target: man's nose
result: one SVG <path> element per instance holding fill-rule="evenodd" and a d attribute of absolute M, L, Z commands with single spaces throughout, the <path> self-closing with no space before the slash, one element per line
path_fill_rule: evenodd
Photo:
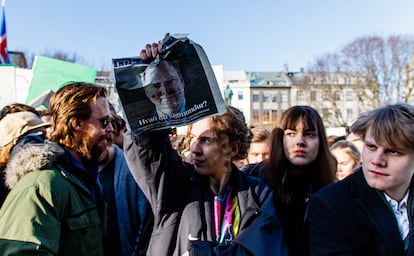
<path fill-rule="evenodd" d="M 109 122 L 109 123 L 105 128 L 105 132 L 113 132 L 114 130 L 113 126 L 111 122 Z"/>
<path fill-rule="evenodd" d="M 372 161 L 371 159 L 372 164 L 379 166 L 384 166 L 386 163 L 386 161 L 384 157 L 384 152 L 378 151 L 377 152 L 376 151 L 372 157 Z"/>
<path fill-rule="evenodd" d="M 158 93 L 156 94 L 159 96 L 168 94 L 167 93 L 167 89 L 164 83 L 160 83 L 160 85 L 158 89 Z"/>

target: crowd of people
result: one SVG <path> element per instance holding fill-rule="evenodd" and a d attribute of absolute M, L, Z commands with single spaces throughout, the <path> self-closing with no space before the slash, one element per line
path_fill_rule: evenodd
<path fill-rule="evenodd" d="M 179 139 L 175 129 L 152 130 L 136 134 L 129 131 L 126 120 L 114 110 L 107 97 L 107 90 L 93 83 L 73 82 L 65 85 L 51 97 L 48 111 L 41 112 L 25 104 L 13 103 L 0 109 L 0 172 L 1 176 L 0 215 L 0 255 L 7 255 L 217 255 L 414 255 L 413 221 L 414 127 L 414 106 L 403 103 L 385 105 L 361 114 L 351 128 L 350 135 L 330 142 L 323 121 L 317 110 L 309 106 L 293 106 L 285 110 L 271 130 L 247 126 L 243 112 L 227 104 L 225 113 L 204 118 L 189 125 L 186 134 Z M 142 60 L 151 61 L 161 53 L 160 43 L 147 44 L 140 54 Z M 167 92 L 169 83 L 162 83 L 162 89 Z"/>

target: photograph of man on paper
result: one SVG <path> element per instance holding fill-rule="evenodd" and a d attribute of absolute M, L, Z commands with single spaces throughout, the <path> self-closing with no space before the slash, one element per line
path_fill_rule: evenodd
<path fill-rule="evenodd" d="M 130 130 L 136 134 L 150 130 L 155 130 L 191 124 L 203 117 L 225 113 L 225 104 L 220 92 L 215 75 L 206 55 L 201 46 L 186 38 L 176 38 L 169 36 L 164 41 L 163 49 L 160 55 L 152 61 L 148 63 L 136 57 L 113 59 L 114 72 L 117 90 Z"/>
<path fill-rule="evenodd" d="M 155 116 L 165 119 L 175 114 L 184 112 L 186 110 L 185 101 L 185 83 L 182 77 L 178 61 L 173 61 L 162 60 L 151 63 L 140 76 L 145 93 L 148 98 L 155 106 Z"/>

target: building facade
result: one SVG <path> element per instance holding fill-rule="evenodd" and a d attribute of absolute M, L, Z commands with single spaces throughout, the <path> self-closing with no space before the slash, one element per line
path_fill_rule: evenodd
<path fill-rule="evenodd" d="M 272 129 L 278 117 L 283 111 L 292 106 L 297 105 L 309 105 L 315 108 L 320 114 L 324 121 L 326 127 L 346 127 L 351 125 L 356 119 L 358 114 L 371 108 L 369 102 L 363 99 L 369 95 L 362 85 L 364 80 L 354 74 L 339 73 L 329 74 L 320 74 L 300 72 L 257 72 L 235 71 L 223 71 L 222 80 L 218 82 L 224 87 L 228 85 L 233 91 L 233 97 L 231 105 L 241 109 L 245 115 L 247 121 L 250 126 L 259 126 Z"/>
<path fill-rule="evenodd" d="M 334 129 L 341 127 L 345 129 L 354 122 L 360 113 L 373 108 L 370 98 L 373 94 L 364 86 L 365 80 L 356 74 L 342 73 L 328 73 L 290 72 L 286 71 L 274 72 L 226 71 L 221 65 L 212 65 L 223 99 L 227 87 L 233 92 L 229 104 L 240 109 L 244 114 L 248 125 L 252 127 L 264 127 L 269 129 L 273 128 L 277 119 L 284 110 L 295 105 L 309 105 L 316 109 L 323 119 L 326 127 Z M 109 74 L 98 74 L 97 82 L 109 87 L 110 97 L 113 101 L 117 110 L 117 98 L 112 79 L 104 79 Z"/>

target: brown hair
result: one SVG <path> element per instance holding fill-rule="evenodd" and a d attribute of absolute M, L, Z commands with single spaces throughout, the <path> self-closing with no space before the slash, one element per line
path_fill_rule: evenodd
<path fill-rule="evenodd" d="M 352 142 L 345 140 L 340 140 L 336 142 L 332 144 L 332 145 L 330 148 L 331 151 L 335 149 L 343 149 L 343 151 L 351 157 L 353 161 L 353 168 L 357 167 L 360 163 L 361 157 L 361 155 L 358 149 Z"/>
<path fill-rule="evenodd" d="M 127 130 L 126 125 L 126 121 L 119 115 L 115 113 L 112 113 L 112 121 L 111 123 L 113 127 L 113 133 L 117 136 L 119 135 L 122 130 L 123 133 L 126 128 Z"/>
<path fill-rule="evenodd" d="M 249 143 L 257 143 L 266 142 L 267 140 L 270 136 L 270 131 L 265 128 L 259 127 L 254 127 L 250 129 L 252 136 L 251 142 Z"/>
<path fill-rule="evenodd" d="M 236 141 L 240 143 L 240 147 L 237 155 L 231 160 L 239 160 L 244 159 L 247 155 L 247 149 L 249 145 L 250 137 L 250 132 L 248 127 L 246 124 L 245 118 L 243 114 L 240 110 L 236 108 L 231 106 L 227 106 L 227 111 L 223 115 L 213 116 L 212 119 L 212 128 L 216 133 L 218 137 L 224 136 L 228 137 L 230 143 Z"/>
<path fill-rule="evenodd" d="M 368 129 L 376 142 L 390 147 L 396 149 L 414 149 L 414 106 L 404 103 L 399 103 L 397 104 L 383 106 L 362 114 L 359 117 L 355 123 L 351 127 L 352 132 L 360 136 L 362 140 L 364 140 Z"/>
<path fill-rule="evenodd" d="M 75 119 L 85 119 L 89 118 L 92 111 L 90 105 L 91 102 L 96 102 L 99 97 L 107 97 L 107 92 L 105 88 L 92 83 L 80 82 L 75 82 L 68 84 L 61 88 L 51 97 L 50 102 L 51 130 L 50 139 L 70 148 L 74 148 L 77 146 L 74 137 L 74 132 L 72 126 L 68 125 Z"/>
<path fill-rule="evenodd" d="M 284 133 L 285 129 L 295 129 L 298 122 L 302 121 L 305 129 L 318 130 L 319 142 L 319 146 L 317 158 L 309 165 L 307 173 L 310 184 L 312 189 L 311 193 L 315 192 L 324 186 L 335 181 L 336 165 L 335 159 L 330 152 L 323 122 L 320 116 L 316 110 L 309 106 L 293 106 L 283 112 L 280 119 L 272 131 L 270 139 L 271 150 L 269 159 L 266 162 L 263 174 L 264 180 L 275 190 L 275 202 L 288 203 L 291 199 L 287 186 L 289 177 L 288 174 L 292 166 L 291 162 L 286 158 L 283 145 Z"/>
<path fill-rule="evenodd" d="M 3 107 L 0 111 L 0 120 L 4 118 L 7 114 L 12 113 L 21 112 L 26 111 L 31 112 L 38 116 L 39 118 L 41 117 L 38 111 L 33 107 L 32 106 L 21 103 L 12 103 Z"/>

